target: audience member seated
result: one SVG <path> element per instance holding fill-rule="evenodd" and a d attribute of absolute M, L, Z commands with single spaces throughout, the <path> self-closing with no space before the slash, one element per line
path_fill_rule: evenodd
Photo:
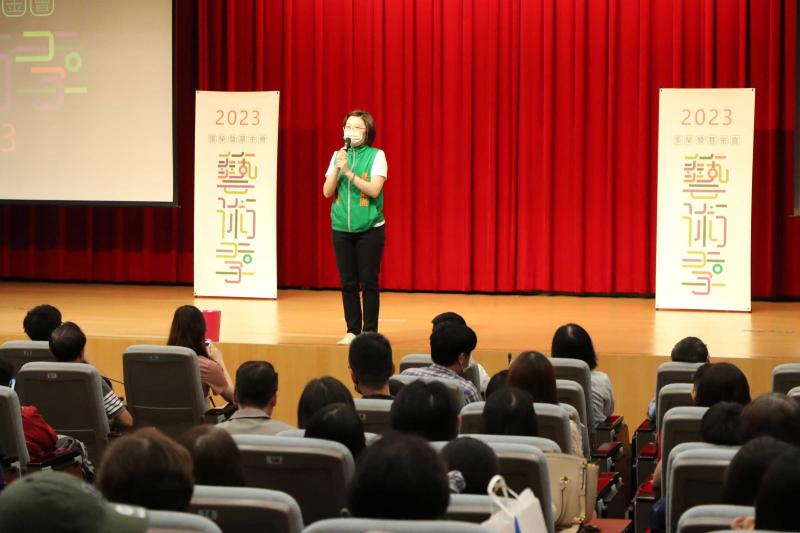
<path fill-rule="evenodd" d="M 329 440 L 341 443 L 348 449 L 356 460 L 366 446 L 364 431 L 361 420 L 353 407 L 345 403 L 334 403 L 321 408 L 313 415 L 306 426 L 305 437 Z"/>
<path fill-rule="evenodd" d="M 37 341 L 49 341 L 52 333 L 62 322 L 62 316 L 59 310 L 53 306 L 47 304 L 39 305 L 28 311 L 23 321 L 23 328 L 30 340 Z"/>
<path fill-rule="evenodd" d="M 485 395 L 487 400 L 493 394 L 506 386 L 509 372 L 507 368 L 498 372 L 492 376 L 486 388 Z"/>
<path fill-rule="evenodd" d="M 554 370 L 548 358 L 536 351 L 527 351 L 519 354 L 511 364 L 507 382 L 509 386 L 516 387 L 528 392 L 537 403 L 546 403 L 559 405 Z M 583 443 L 581 429 L 575 421 L 570 420 L 572 454 L 583 457 Z"/>
<path fill-rule="evenodd" d="M 273 435 L 293 427 L 283 422 L 272 419 L 272 414 L 277 402 L 278 376 L 271 363 L 263 361 L 249 361 L 242 364 L 236 372 L 236 382 L 234 397 L 239 409 L 226 421 L 217 425 L 231 434 L 246 434 Z"/>
<path fill-rule="evenodd" d="M 721 363 L 707 364 L 700 367 L 695 374 L 692 393 L 693 400 L 696 405 L 702 407 L 710 407 L 721 401 L 727 401 L 747 405 L 751 400 L 748 381 L 743 372 L 733 364 L 722 362 Z"/>
<path fill-rule="evenodd" d="M 50 349 L 57 362 L 87 363 L 85 356 L 86 337 L 78 325 L 72 322 L 65 322 L 53 330 L 49 342 Z M 112 426 L 116 428 L 131 428 L 134 420 L 122 401 L 114 392 L 107 378 L 102 378 L 101 383 L 104 408 Z"/>
<path fill-rule="evenodd" d="M 538 436 L 538 425 L 533 403 L 533 397 L 526 391 L 515 387 L 507 386 L 492 394 L 486 401 L 483 412 L 484 432 L 488 434 L 501 435 Z"/>
<path fill-rule="evenodd" d="M 733 458 L 727 468 L 724 476 L 723 503 L 733 505 L 753 506 L 762 478 L 770 465 L 775 458 L 794 449 L 792 445 L 769 436 L 761 436 L 753 439 L 743 445 Z"/>
<path fill-rule="evenodd" d="M 783 394 L 777 393 L 770 393 L 759 396 L 742 409 L 740 427 L 742 443 L 746 443 L 754 438 L 767 435 L 796 446 L 800 444 L 800 405 L 794 400 Z"/>
<path fill-rule="evenodd" d="M 800 532 L 800 515 L 797 508 L 797 496 L 800 485 L 800 451 L 795 450 L 777 457 L 771 464 L 764 475 L 755 500 L 755 528 L 759 530 L 786 531 Z"/>
<path fill-rule="evenodd" d="M 454 323 L 466 326 L 468 325 L 463 317 L 457 313 L 453 312 L 446 312 L 436 315 L 431 321 L 433 330 L 445 323 Z M 471 356 L 471 352 L 475 349 L 474 345 L 470 351 L 470 362 L 469 367 L 474 366 L 478 369 L 480 386 L 481 392 L 485 392 L 489 382 L 489 376 L 484 367 Z"/>
<path fill-rule="evenodd" d="M 444 518 L 449 502 L 448 478 L 444 460 L 423 440 L 412 435 L 389 434 L 364 450 L 359 460 L 349 489 L 348 502 L 349 511 L 353 516 L 361 518 L 419 520 L 431 520 Z"/>
<path fill-rule="evenodd" d="M 198 485 L 225 486 L 241 487 L 245 485 L 244 476 L 238 447 L 229 433 L 212 425 L 204 424 L 190 429 L 178 438 L 178 443 L 188 450 L 192 458 L 194 483 Z"/>
<path fill-rule="evenodd" d="M 211 392 L 216 395 L 221 395 L 227 402 L 233 402 L 234 386 L 225 365 L 223 356 L 221 351 L 205 338 L 206 334 L 206 324 L 203 314 L 196 306 L 185 305 L 176 309 L 171 326 L 167 343 L 170 346 L 179 346 L 192 349 L 198 357 L 201 382 L 206 396 Z"/>
<path fill-rule="evenodd" d="M 192 467 L 192 459 L 188 450 L 154 428 L 141 429 L 115 440 L 107 447 L 99 467 L 96 485 L 109 501 L 140 506 L 155 510 L 186 511 L 194 490 Z"/>
<path fill-rule="evenodd" d="M 449 441 L 457 437 L 460 426 L 460 418 L 457 407 L 453 402 L 445 385 L 436 381 L 426 382 L 419 380 L 407 385 L 402 389 L 393 402 L 390 413 L 391 426 L 396 431 L 415 434 L 431 441 Z"/>
<path fill-rule="evenodd" d="M 674 362 L 695 363 L 709 363 L 709 355 L 707 346 L 702 340 L 696 337 L 685 337 L 673 346 L 670 359 Z M 655 419 L 656 413 L 656 399 L 652 398 L 648 408 L 648 416 L 651 420 Z"/>
<path fill-rule="evenodd" d="M 352 395 L 345 385 L 335 378 L 328 376 L 310 380 L 306 385 L 301 395 L 298 405 L 298 427 L 301 429 L 306 429 L 308 423 L 316 412 L 327 405 L 335 403 L 345 403 L 355 408 L 354 401 Z"/>
<path fill-rule="evenodd" d="M 739 444 L 741 415 L 743 407 L 742 405 L 734 402 L 720 402 L 708 408 L 701 421 L 701 435 L 704 442 L 717 445 L 728 445 L 733 446 Z"/>
<path fill-rule="evenodd" d="M 387 338 L 377 332 L 365 332 L 355 338 L 350 345 L 348 360 L 351 378 L 355 388 L 365 399 L 392 399 L 389 389 L 388 379 L 396 371 L 392 359 L 392 348 Z"/>
<path fill-rule="evenodd" d="M 25 477 L 11 484 L 0 493 L 0 531 L 7 533 L 70 533 L 81 532 L 104 533 L 144 533 L 149 528 L 145 510 L 107 502 L 95 488 L 76 477 L 62 472 L 43 471 Z"/>
<path fill-rule="evenodd" d="M 448 321 L 435 328 L 430 337 L 430 345 L 433 364 L 427 367 L 405 369 L 401 374 L 406 375 L 436 378 L 444 378 L 459 381 L 463 386 L 465 403 L 471 403 L 483 400 L 475 385 L 460 375 L 470 364 L 470 355 L 477 343 L 477 338 L 473 330 L 467 326 L 452 321 Z"/>
<path fill-rule="evenodd" d="M 551 347 L 551 355 L 555 358 L 569 358 L 582 360 L 588 365 L 591 372 L 592 405 L 587 407 L 592 409 L 593 418 L 596 423 L 604 421 L 614 412 L 615 400 L 611 381 L 607 374 L 597 370 L 597 359 L 591 338 L 584 328 L 579 325 L 570 323 L 562 326 L 557 329 L 553 337 Z"/>
<path fill-rule="evenodd" d="M 490 446 L 479 440 L 467 437 L 461 437 L 453 440 L 441 450 L 441 454 L 445 461 L 449 472 L 451 492 L 458 492 L 466 494 L 486 494 L 488 485 L 493 476 L 499 474 L 499 462 L 497 456 Z M 463 489 L 455 491 L 453 481 L 455 471 L 461 474 L 456 478 L 463 480 Z"/>

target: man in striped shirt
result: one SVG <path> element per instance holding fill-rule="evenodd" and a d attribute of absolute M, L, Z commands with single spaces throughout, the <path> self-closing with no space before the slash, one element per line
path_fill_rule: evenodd
<path fill-rule="evenodd" d="M 86 342 L 86 337 L 78 325 L 72 322 L 65 322 L 52 331 L 49 342 L 50 349 L 57 361 L 64 362 L 86 363 L 84 356 L 84 350 Z M 106 377 L 101 380 L 104 409 L 111 425 L 116 428 L 123 429 L 133 427 L 133 418 L 119 397 L 114 392 Z"/>

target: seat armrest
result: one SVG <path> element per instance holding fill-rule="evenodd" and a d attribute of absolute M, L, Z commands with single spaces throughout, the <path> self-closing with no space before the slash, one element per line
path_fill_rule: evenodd
<path fill-rule="evenodd" d="M 647 418 L 637 427 L 636 432 L 651 432 L 655 431 L 655 421 Z"/>
<path fill-rule="evenodd" d="M 653 461 L 656 460 L 658 453 L 658 448 L 656 443 L 652 442 L 645 445 L 641 450 L 637 459 L 640 460 L 649 460 Z"/>
<path fill-rule="evenodd" d="M 605 420 L 597 424 L 596 428 L 602 430 L 610 431 L 619 429 L 624 422 L 624 416 L 612 415 Z"/>
<path fill-rule="evenodd" d="M 615 441 L 610 441 L 598 446 L 592 453 L 592 459 L 601 459 L 616 458 L 623 450 L 622 443 Z"/>
<path fill-rule="evenodd" d="M 66 466 L 74 463 L 77 458 L 81 456 L 80 451 L 64 451 L 62 452 L 55 452 L 45 457 L 42 461 L 29 463 L 27 467 L 33 469 L 56 468 Z"/>

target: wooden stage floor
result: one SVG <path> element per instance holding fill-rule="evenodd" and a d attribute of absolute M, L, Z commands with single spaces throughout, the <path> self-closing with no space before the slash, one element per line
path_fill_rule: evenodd
<path fill-rule="evenodd" d="M 551 335 L 559 325 L 572 321 L 581 324 L 592 334 L 601 369 L 611 376 L 617 398 L 617 411 L 633 424 L 640 422 L 655 385 L 655 368 L 667 359 L 674 343 L 686 335 L 698 336 L 707 343 L 713 360 L 728 360 L 740 366 L 749 377 L 753 395 L 768 391 L 772 366 L 800 360 L 800 303 L 754 302 L 752 313 L 655 311 L 653 299 L 555 296 L 481 295 L 383 292 L 380 329 L 392 342 L 396 364 L 405 353 L 427 352 L 431 318 L 442 311 L 455 311 L 463 315 L 479 337 L 475 356 L 491 374 L 507 366 L 507 354 L 531 349 L 549 353 Z M 346 349 L 335 344 L 345 331 L 338 291 L 280 290 L 278 300 L 194 298 L 191 286 L 161 286 L 1 282 L 0 287 L 0 341 L 24 338 L 21 322 L 27 310 L 40 303 L 50 303 L 61 309 L 64 319 L 78 323 L 90 338 L 86 353 L 105 375 L 122 382 L 121 352 L 130 344 L 164 344 L 175 307 L 192 303 L 203 309 L 222 310 L 220 346 L 232 375 L 241 362 L 251 359 L 267 359 L 275 364 L 281 379 L 276 417 L 294 423 L 296 402 L 307 379 L 329 373 L 349 384 Z"/>

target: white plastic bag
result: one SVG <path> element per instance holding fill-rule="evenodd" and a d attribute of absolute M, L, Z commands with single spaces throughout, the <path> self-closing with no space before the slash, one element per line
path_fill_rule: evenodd
<path fill-rule="evenodd" d="M 487 488 L 493 502 L 499 509 L 486 521 L 481 525 L 497 533 L 548 533 L 539 501 L 528 487 L 520 495 L 509 489 L 503 477 L 498 475 L 492 478 Z M 498 497 L 498 490 L 502 493 L 503 498 Z"/>

